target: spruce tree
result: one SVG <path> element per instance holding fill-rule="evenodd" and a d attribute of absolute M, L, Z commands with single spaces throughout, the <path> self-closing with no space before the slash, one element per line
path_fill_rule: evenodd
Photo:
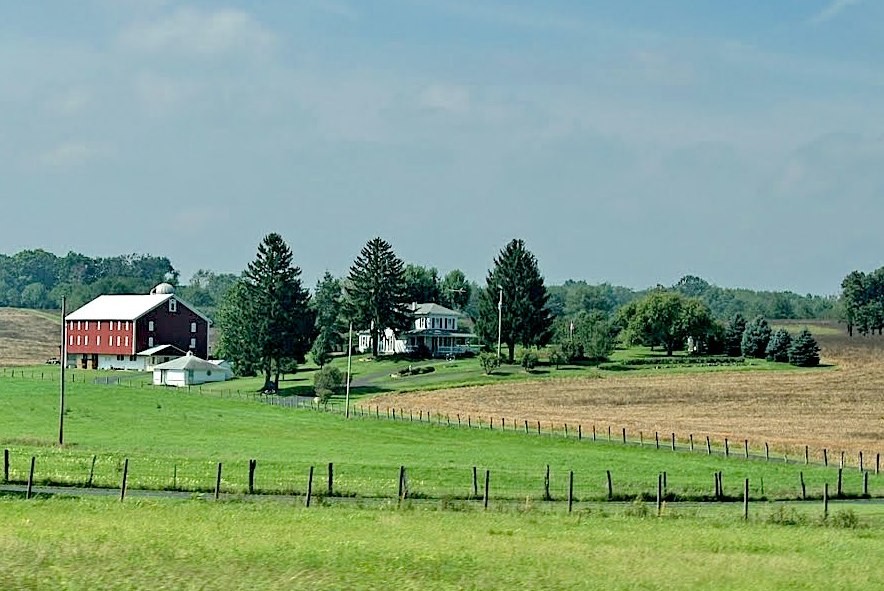
<path fill-rule="evenodd" d="M 345 314 L 358 326 L 371 330 L 372 355 L 377 356 L 379 334 L 388 327 L 398 332 L 407 329 L 411 321 L 410 304 L 404 273 L 404 263 L 395 254 L 390 244 L 377 236 L 364 246 L 351 267 L 346 286 Z"/>
<path fill-rule="evenodd" d="M 805 328 L 794 339 L 789 350 L 789 362 L 793 365 L 803 367 L 813 367 L 818 365 L 820 360 L 819 355 L 820 348 L 810 332 Z"/>
<path fill-rule="evenodd" d="M 789 351 L 792 341 L 790 333 L 784 328 L 780 328 L 774 332 L 769 341 L 766 351 L 766 357 L 768 361 L 785 362 L 789 362 Z"/>
<path fill-rule="evenodd" d="M 771 337 L 771 329 L 768 323 L 764 317 L 760 315 L 748 323 L 744 332 L 741 343 L 741 349 L 743 356 L 754 358 L 764 358 L 766 354 L 766 350 Z"/>
<path fill-rule="evenodd" d="M 742 355 L 741 343 L 746 327 L 746 321 L 742 314 L 736 313 L 731 319 L 725 330 L 724 337 L 724 346 L 725 354 L 732 357 L 736 357 Z"/>
<path fill-rule="evenodd" d="M 501 342 L 507 345 L 509 363 L 513 363 L 516 343 L 525 347 L 542 346 L 548 343 L 552 334 L 553 317 L 547 306 L 549 296 L 535 256 L 525 248 L 524 240 L 514 239 L 494 258 L 494 267 L 487 273 L 486 286 L 480 297 L 477 330 L 487 345 L 496 344 L 498 337 L 498 306 L 502 294 L 501 325 Z"/>

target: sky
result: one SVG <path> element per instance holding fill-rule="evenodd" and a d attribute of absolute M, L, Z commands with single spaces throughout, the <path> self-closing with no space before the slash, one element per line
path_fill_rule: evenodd
<path fill-rule="evenodd" d="M 131 0 L 0 2 L 0 253 L 32 248 L 99 256 L 140 253 L 169 256 L 185 282 L 196 269 L 239 273 L 253 257 L 263 236 L 276 231 L 287 240 L 309 286 L 326 271 L 343 277 L 366 241 L 380 235 L 405 262 L 463 271 L 481 284 L 499 251 L 513 238 L 525 239 L 549 285 L 572 279 L 641 289 L 692 274 L 722 286 L 834 295 L 847 272 L 882 267 L 884 200 L 884 3 L 870 0 L 665 0 L 371 0 L 265 0 L 258 2 Z"/>

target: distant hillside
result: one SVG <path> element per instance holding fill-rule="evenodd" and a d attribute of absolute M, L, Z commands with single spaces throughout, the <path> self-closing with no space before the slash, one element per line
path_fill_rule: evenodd
<path fill-rule="evenodd" d="M 44 363 L 48 358 L 59 356 L 60 313 L 42 310 L 30 310 L 14 308 L 0 308 L 0 366 L 27 365 Z"/>

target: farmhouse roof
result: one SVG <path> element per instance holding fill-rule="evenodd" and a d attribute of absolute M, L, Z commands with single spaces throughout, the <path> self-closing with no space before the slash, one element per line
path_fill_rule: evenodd
<path fill-rule="evenodd" d="M 417 303 L 411 313 L 415 316 L 438 315 L 458 316 L 461 315 L 457 312 L 444 306 L 434 303 Z"/>
<path fill-rule="evenodd" d="M 149 295 L 102 295 L 66 316 L 66 320 L 89 320 L 93 321 L 104 320 L 125 320 L 134 321 L 173 298 L 211 324 L 210 319 L 189 304 L 173 294 L 151 294 Z"/>
<path fill-rule="evenodd" d="M 230 370 L 211 362 L 202 359 L 191 354 L 186 355 L 162 364 L 156 365 L 153 370 L 192 370 L 209 371 L 218 370 L 230 372 Z"/>

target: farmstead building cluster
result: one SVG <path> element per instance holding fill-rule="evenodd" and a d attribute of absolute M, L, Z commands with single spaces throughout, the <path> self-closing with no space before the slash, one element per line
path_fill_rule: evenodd
<path fill-rule="evenodd" d="M 66 366 L 87 369 L 122 369 L 148 371 L 155 366 L 190 353 L 201 358 L 207 358 L 210 321 L 208 317 L 176 296 L 171 285 L 164 283 L 154 288 L 149 295 L 102 295 L 65 317 L 66 327 Z"/>

